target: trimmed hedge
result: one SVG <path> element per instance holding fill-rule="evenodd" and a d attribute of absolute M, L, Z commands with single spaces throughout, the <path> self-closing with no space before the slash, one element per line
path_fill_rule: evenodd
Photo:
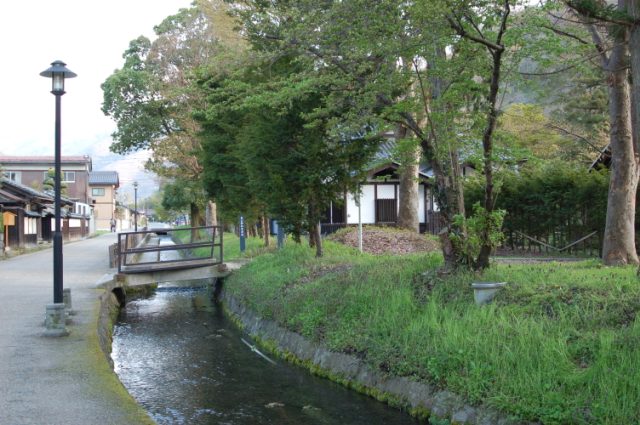
<path fill-rule="evenodd" d="M 513 249 L 534 249 L 540 251 L 546 248 L 523 237 L 524 234 L 557 248 L 563 247 L 595 231 L 599 232 L 584 242 L 564 252 L 571 252 L 600 250 L 605 225 L 609 176 L 608 170 L 590 171 L 583 167 L 557 162 L 552 162 L 536 168 L 524 168 L 519 171 L 510 170 L 498 172 L 495 179 L 498 183 L 496 207 L 507 211 L 503 227 L 506 236 L 505 247 Z M 467 181 L 465 185 L 465 202 L 467 211 L 471 211 L 471 206 L 476 202 L 481 202 L 484 190 L 482 175 Z"/>

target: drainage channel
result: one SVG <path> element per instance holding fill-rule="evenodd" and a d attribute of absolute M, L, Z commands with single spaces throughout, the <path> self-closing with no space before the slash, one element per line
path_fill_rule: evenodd
<path fill-rule="evenodd" d="M 274 358 L 264 353 L 224 315 L 220 307 L 213 302 L 210 287 L 176 287 L 167 285 L 159 287 L 153 296 L 128 302 L 121 312 L 115 329 L 112 355 L 116 372 L 126 388 L 158 424 L 228 424 L 232 425 L 281 424 L 367 424 L 417 424 L 418 422 L 404 413 L 324 379 L 310 375 L 306 370 Z"/>

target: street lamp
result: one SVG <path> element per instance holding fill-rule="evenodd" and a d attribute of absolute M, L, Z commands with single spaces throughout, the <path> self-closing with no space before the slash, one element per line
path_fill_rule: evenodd
<path fill-rule="evenodd" d="M 51 63 L 51 67 L 40 73 L 41 76 L 52 79 L 52 88 L 51 92 L 55 97 L 55 185 L 54 189 L 55 195 L 55 228 L 53 238 L 53 276 L 54 282 L 53 305 L 47 305 L 47 332 L 51 335 L 66 335 L 63 296 L 63 265 L 61 219 L 61 116 L 60 112 L 61 106 L 61 96 L 65 94 L 64 87 L 65 78 L 73 78 L 78 76 L 67 68 L 65 63 L 59 60 Z"/>
<path fill-rule="evenodd" d="M 134 189 L 134 231 L 137 232 L 137 224 L 138 216 L 137 218 L 138 213 L 137 208 L 137 193 L 138 183 L 137 181 L 133 183 Z"/>

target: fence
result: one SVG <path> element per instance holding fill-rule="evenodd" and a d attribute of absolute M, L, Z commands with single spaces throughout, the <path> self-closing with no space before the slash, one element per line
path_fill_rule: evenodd
<path fill-rule="evenodd" d="M 131 273 L 186 268 L 217 264 L 223 262 L 223 235 L 221 226 L 205 226 L 201 227 L 174 229 L 166 228 L 124 233 L 119 233 L 115 257 L 119 272 Z"/>
<path fill-rule="evenodd" d="M 596 256 L 601 256 L 602 240 L 602 235 L 600 231 L 594 230 L 585 234 L 580 234 L 575 232 L 571 232 L 569 228 L 558 228 L 541 237 L 540 235 L 532 236 L 517 230 L 505 230 L 505 240 L 499 251 L 504 254 L 513 254 L 524 253 L 528 254 Z"/>

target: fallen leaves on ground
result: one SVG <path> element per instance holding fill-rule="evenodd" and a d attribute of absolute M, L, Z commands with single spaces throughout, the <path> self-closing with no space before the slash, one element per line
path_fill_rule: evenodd
<path fill-rule="evenodd" d="M 415 232 L 390 228 L 363 228 L 363 250 L 368 253 L 376 255 L 389 254 L 401 255 L 405 254 L 436 251 L 440 249 L 439 245 L 433 236 L 429 235 L 419 234 Z M 350 228 L 339 231 L 335 234 L 330 236 L 330 239 L 352 247 L 358 248 L 358 228 Z"/>

